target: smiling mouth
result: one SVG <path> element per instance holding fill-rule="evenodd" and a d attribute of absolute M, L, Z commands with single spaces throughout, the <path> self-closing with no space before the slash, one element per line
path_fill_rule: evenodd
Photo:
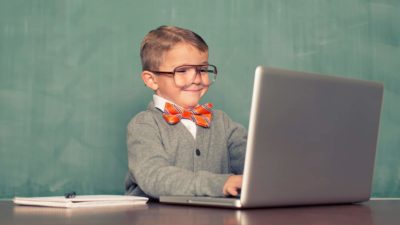
<path fill-rule="evenodd" d="M 194 92 L 198 92 L 202 90 L 203 89 L 197 89 L 193 90 L 187 89 L 183 91 Z"/>
<path fill-rule="evenodd" d="M 195 92 L 203 90 L 205 87 L 206 89 L 206 86 L 202 84 L 193 84 L 185 88 L 182 89 L 185 91 L 190 91 Z"/>
<path fill-rule="evenodd" d="M 198 92 L 204 89 L 204 87 L 202 86 L 195 86 L 197 87 L 192 87 L 184 89 L 183 88 L 184 91 L 193 92 Z"/>

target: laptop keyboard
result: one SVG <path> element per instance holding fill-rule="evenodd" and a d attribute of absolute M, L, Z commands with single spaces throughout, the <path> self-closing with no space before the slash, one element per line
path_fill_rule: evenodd
<path fill-rule="evenodd" d="M 232 196 L 230 195 L 231 196 L 226 196 L 226 198 L 240 199 L 241 194 L 240 196 L 240 194 L 236 196 Z"/>

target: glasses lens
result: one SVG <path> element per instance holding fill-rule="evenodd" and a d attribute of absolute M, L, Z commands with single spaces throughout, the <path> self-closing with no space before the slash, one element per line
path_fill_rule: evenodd
<path fill-rule="evenodd" d="M 212 84 L 216 79 L 217 71 L 216 72 L 216 67 L 211 65 L 191 65 L 189 66 L 182 66 L 175 68 L 174 78 L 177 86 L 182 87 L 188 86 L 192 84 L 195 80 L 197 76 L 198 75 L 199 75 L 201 79 L 201 83 L 208 86 Z"/>
<path fill-rule="evenodd" d="M 174 78 L 177 86 L 182 87 L 186 86 L 192 82 L 193 80 L 193 76 L 194 78 L 196 74 L 196 70 L 195 67 L 191 66 L 182 66 L 175 68 Z"/>

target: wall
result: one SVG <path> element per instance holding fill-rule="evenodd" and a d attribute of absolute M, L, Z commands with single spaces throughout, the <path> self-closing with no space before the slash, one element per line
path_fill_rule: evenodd
<path fill-rule="evenodd" d="M 148 31 L 164 24 L 176 25 L 192 29 L 204 37 L 210 47 L 210 62 L 218 66 L 219 77 L 204 101 L 212 101 L 216 107 L 229 113 L 233 119 L 247 126 L 248 120 L 254 69 L 258 64 L 382 81 L 385 85 L 385 95 L 373 188 L 373 195 L 377 197 L 400 197 L 400 75 L 400 25 L 400 2 L 395 0 L 304 0 L 300 1 L 252 0 L 157 1 L 91 0 L 5 0 L 0 2 L 0 197 L 58 195 L 74 189 L 79 194 L 122 194 L 124 177 L 127 170 L 125 138 L 125 128 L 130 118 L 146 107 L 152 95 L 139 78 L 141 70 L 138 54 L 141 40 Z"/>

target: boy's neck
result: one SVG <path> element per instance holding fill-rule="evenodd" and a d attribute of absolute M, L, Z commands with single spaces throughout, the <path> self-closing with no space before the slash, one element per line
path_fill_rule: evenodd
<path fill-rule="evenodd" d="M 161 110 L 162 111 L 164 111 L 164 107 L 167 102 L 178 106 L 182 108 L 183 109 L 189 110 L 188 109 L 177 104 L 160 96 L 156 94 L 153 95 L 153 100 L 155 107 Z"/>

